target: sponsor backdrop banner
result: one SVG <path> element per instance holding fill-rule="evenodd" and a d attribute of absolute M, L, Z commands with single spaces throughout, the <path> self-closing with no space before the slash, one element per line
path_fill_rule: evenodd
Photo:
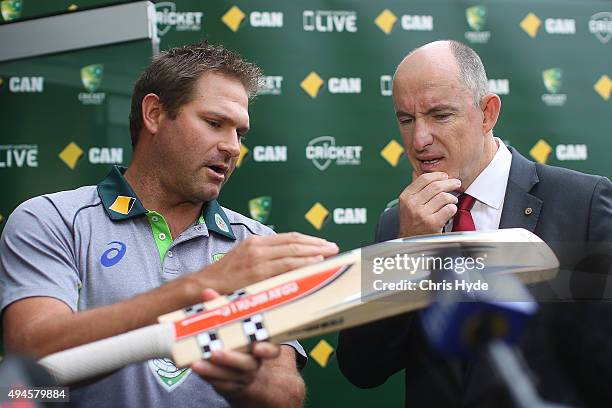
<path fill-rule="evenodd" d="M 451 38 L 467 42 L 481 55 L 488 73 L 490 89 L 502 97 L 502 112 L 495 134 L 535 161 L 612 177 L 610 160 L 612 100 L 612 7 L 608 1 L 448 1 L 265 1 L 211 1 L 180 0 L 156 2 L 161 49 L 205 39 L 220 42 L 259 64 L 265 72 L 265 86 L 251 107 L 251 131 L 243 143 L 239 166 L 221 196 L 222 204 L 273 227 L 277 232 L 298 231 L 336 241 L 344 252 L 372 241 L 377 217 L 411 180 L 411 169 L 404 155 L 392 107 L 391 80 L 395 67 L 409 50 L 430 40 Z M 151 57 L 150 43 L 138 42 L 0 64 L 0 177 L 3 193 L 0 199 L 0 220 L 4 220 L 20 202 L 35 195 L 97 183 L 114 163 L 129 164 L 131 153 L 128 124 L 131 87 Z M 304 374 L 309 387 L 308 406 L 325 406 L 348 401 L 354 406 L 400 406 L 403 400 L 402 377 L 395 376 L 377 390 L 357 391 L 339 374 L 334 354 L 337 335 L 333 334 L 304 342 L 312 359 Z M 117 3 L 112 1 L 4 0 L 0 2 L 2 23 L 33 17 Z M 12 46 L 20 47 L 20 38 L 15 38 Z"/>

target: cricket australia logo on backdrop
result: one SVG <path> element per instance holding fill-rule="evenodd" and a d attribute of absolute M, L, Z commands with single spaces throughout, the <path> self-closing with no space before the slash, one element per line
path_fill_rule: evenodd
<path fill-rule="evenodd" d="M 176 12 L 176 4 L 173 2 L 160 2 L 155 5 L 158 34 L 160 37 L 168 33 L 173 26 L 178 31 L 200 31 L 203 13 L 190 11 L 188 12 Z"/>
<path fill-rule="evenodd" d="M 487 10 L 486 6 L 480 5 L 470 7 L 465 10 L 465 14 L 468 25 L 471 31 L 465 32 L 465 37 L 470 43 L 479 44 L 483 44 L 489 41 L 491 35 L 490 31 L 484 31 L 487 17 Z"/>
<path fill-rule="evenodd" d="M 22 0 L 4 0 L 0 2 L 0 8 L 2 16 L 5 21 L 12 21 L 17 19 L 21 16 L 22 8 L 23 3 Z"/>
<path fill-rule="evenodd" d="M 87 92 L 82 92 L 78 94 L 79 101 L 85 105 L 99 105 L 104 102 L 106 94 L 102 92 L 96 92 L 99 88 L 103 79 L 104 67 L 102 64 L 91 64 L 81 68 L 80 73 L 82 83 Z"/>
<path fill-rule="evenodd" d="M 331 136 L 320 136 L 310 141 L 306 148 L 306 158 L 310 160 L 319 170 L 323 171 L 328 168 L 332 161 L 335 161 L 337 165 L 360 165 L 361 161 L 361 152 L 364 146 L 337 146 L 335 138 Z"/>
<path fill-rule="evenodd" d="M 283 76 L 274 75 L 276 76 L 263 76 L 260 86 L 261 85 L 257 92 L 257 95 L 282 95 L 282 88 Z"/>
<path fill-rule="evenodd" d="M 565 103 L 567 98 L 566 94 L 559 93 L 562 87 L 563 71 L 561 68 L 550 68 L 542 72 L 542 78 L 544 86 L 549 93 L 546 93 L 541 96 L 542 101 L 548 106 L 563 106 Z"/>
<path fill-rule="evenodd" d="M 608 43 L 612 35 L 612 12 L 600 12 L 591 16 L 588 23 L 589 32 L 595 35 L 600 42 L 604 44 Z"/>
<path fill-rule="evenodd" d="M 263 196 L 251 199 L 248 203 L 249 211 L 251 218 L 261 223 L 266 223 L 269 217 L 271 211 L 272 201 L 272 197 L 268 196 Z"/>
<path fill-rule="evenodd" d="M 158 382 L 166 391 L 171 392 L 186 380 L 191 372 L 191 369 L 187 368 L 182 369 L 178 368 L 174 365 L 173 361 L 167 358 L 162 359 L 154 359 L 148 361 L 148 366 Z"/>

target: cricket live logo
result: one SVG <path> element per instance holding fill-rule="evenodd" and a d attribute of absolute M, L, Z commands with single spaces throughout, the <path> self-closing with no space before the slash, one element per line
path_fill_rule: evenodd
<path fill-rule="evenodd" d="M 175 323 L 175 331 L 177 340 L 216 328 L 222 325 L 227 324 L 293 301 L 302 298 L 315 291 L 329 284 L 350 268 L 352 263 L 327 270 L 317 274 L 305 277 L 281 284 L 261 292 L 249 295 L 217 308 L 186 318 Z"/>

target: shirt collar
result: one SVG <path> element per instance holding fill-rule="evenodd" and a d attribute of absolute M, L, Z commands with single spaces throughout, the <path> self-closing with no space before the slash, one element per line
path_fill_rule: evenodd
<path fill-rule="evenodd" d="M 128 167 L 118 166 L 113 166 L 110 172 L 104 180 L 97 185 L 98 194 L 103 204 L 106 213 L 109 218 L 114 221 L 118 221 L 145 215 L 148 211 L 143 205 L 123 175 Z M 234 240 L 236 239 L 226 214 L 223 209 L 215 199 L 204 204 L 198 222 L 205 225 L 208 230 L 222 235 Z"/>
<path fill-rule="evenodd" d="M 512 160 L 512 156 L 510 152 L 503 142 L 497 136 L 495 139 L 499 148 L 491 161 L 487 166 L 478 176 L 465 192 L 478 200 L 488 206 L 498 210 L 502 207 Z"/>

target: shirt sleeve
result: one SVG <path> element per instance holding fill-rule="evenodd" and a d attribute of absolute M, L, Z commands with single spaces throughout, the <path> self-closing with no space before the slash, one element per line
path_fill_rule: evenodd
<path fill-rule="evenodd" d="M 12 303 L 24 298 L 38 296 L 53 297 L 66 303 L 73 311 L 77 311 L 78 291 L 81 283 L 75 259 L 74 241 L 70 223 L 59 212 L 48 197 L 40 196 L 27 201 L 19 206 L 8 219 L 0 239 L 0 310 L 3 310 Z"/>

